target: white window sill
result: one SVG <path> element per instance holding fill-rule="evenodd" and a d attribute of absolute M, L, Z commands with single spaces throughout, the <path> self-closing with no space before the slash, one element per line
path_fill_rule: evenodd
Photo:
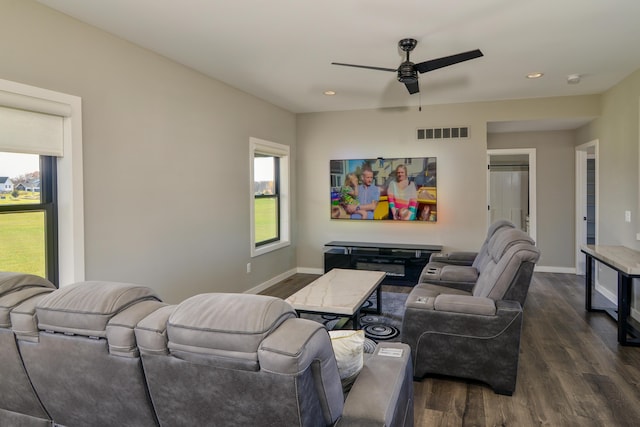
<path fill-rule="evenodd" d="M 290 246 L 290 241 L 286 240 L 280 240 L 282 241 L 275 242 L 261 246 L 257 248 L 254 247 L 251 252 L 251 257 L 255 257 L 277 250 L 286 247 Z"/>

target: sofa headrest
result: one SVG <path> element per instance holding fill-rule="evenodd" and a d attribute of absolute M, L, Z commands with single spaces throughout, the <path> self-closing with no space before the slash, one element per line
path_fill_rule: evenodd
<path fill-rule="evenodd" d="M 46 279 L 36 275 L 21 273 L 0 271 L 0 296 L 12 292 L 19 290 L 26 287 L 43 287 L 55 289 L 55 285 Z"/>
<path fill-rule="evenodd" d="M 487 297 L 496 301 L 502 299 L 509 289 L 513 286 L 525 286 L 527 290 L 531 279 L 531 274 L 518 278 L 518 273 L 520 269 L 525 263 L 536 264 L 540 256 L 540 252 L 537 247 L 528 242 L 518 242 L 508 246 L 501 258 L 496 262 L 491 262 L 479 277 L 473 289 L 473 296 Z"/>
<path fill-rule="evenodd" d="M 498 262 L 503 255 L 514 245 L 524 243 L 524 244 L 535 245 L 535 243 L 528 234 L 518 229 L 515 228 L 511 229 L 503 229 L 498 233 L 494 234 L 494 235 L 489 242 L 488 248 L 488 252 L 495 262 Z"/>
<path fill-rule="evenodd" d="M 501 219 L 503 220 L 498 220 L 490 225 L 488 229 L 487 236 L 489 238 L 491 238 L 496 232 L 497 231 L 503 228 L 515 228 L 515 225 L 511 222 L 507 220 Z"/>
<path fill-rule="evenodd" d="M 180 303 L 169 318 L 167 328 L 168 346 L 171 353 L 183 357 L 187 354 L 194 354 L 208 357 L 208 363 L 219 364 L 234 368 L 257 369 L 257 351 L 261 341 L 287 319 L 297 317 L 294 309 L 282 299 L 262 295 L 242 294 L 213 293 L 196 295 Z"/>
<path fill-rule="evenodd" d="M 36 312 L 39 330 L 43 330 L 97 337 L 106 337 L 108 324 L 110 320 L 130 307 L 145 301 L 160 301 L 159 297 L 148 287 L 133 284 L 110 282 L 93 281 L 78 283 L 63 287 L 44 297 L 36 306 Z"/>

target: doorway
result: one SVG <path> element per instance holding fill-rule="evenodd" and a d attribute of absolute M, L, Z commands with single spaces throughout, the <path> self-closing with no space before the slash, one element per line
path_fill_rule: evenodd
<path fill-rule="evenodd" d="M 536 170 L 535 149 L 493 149 L 487 151 L 488 157 L 487 195 L 488 205 L 488 219 L 489 225 L 497 220 L 504 219 L 511 221 L 520 229 L 528 233 L 535 242 L 537 225 L 536 210 Z"/>
<path fill-rule="evenodd" d="M 576 242 L 575 246 L 576 254 L 576 275 L 585 275 L 585 257 L 581 250 L 581 246 L 585 244 L 598 244 L 598 192 L 598 139 L 576 147 L 576 223 L 575 227 Z"/>

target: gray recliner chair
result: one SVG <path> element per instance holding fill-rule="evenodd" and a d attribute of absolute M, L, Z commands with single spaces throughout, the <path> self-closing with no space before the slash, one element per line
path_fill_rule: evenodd
<path fill-rule="evenodd" d="M 413 390 L 411 364 L 408 345 L 397 343 L 378 345 L 375 352 L 365 363 L 345 401 L 330 338 L 325 328 L 320 323 L 298 318 L 289 304 L 279 298 L 245 294 L 203 294 L 189 298 L 178 305 L 162 308 L 144 319 L 135 330 L 150 391 L 161 425 L 172 426 L 214 425 L 219 426 L 343 426 L 413 426 Z"/>
<path fill-rule="evenodd" d="M 522 230 L 509 229 L 496 234 L 490 241 L 488 248 L 489 259 L 471 292 L 430 283 L 417 284 L 408 296 L 402 327 L 402 341 L 411 347 L 415 376 L 419 378 L 427 374 L 439 374 L 478 380 L 489 384 L 496 393 L 511 395 L 515 389 L 516 384 L 523 310 L 534 267 L 541 254 L 532 241 Z"/>
<path fill-rule="evenodd" d="M 429 262 L 423 269 L 419 279 L 419 283 L 433 283 L 448 287 L 469 291 L 472 290 L 482 270 L 486 267 L 490 260 L 488 249 L 490 241 L 500 232 L 505 230 L 514 229 L 516 225 L 506 220 L 498 220 L 489 227 L 486 238 L 478 252 L 465 252 L 435 253 L 431 255 Z"/>
<path fill-rule="evenodd" d="M 11 322 L 10 313 L 18 306 L 22 304 L 29 304 L 34 305 L 43 297 L 56 289 L 54 284 L 41 277 L 29 274 L 6 272 L 0 272 L 0 426 L 51 426 L 52 422 L 34 390 L 25 370 L 17 345 Z"/>
<path fill-rule="evenodd" d="M 137 285 L 108 282 L 81 282 L 61 288 L 43 297 L 34 307 L 21 305 L 11 312 L 12 325 L 27 373 L 46 410 L 56 424 L 67 426 L 158 426 L 157 420 L 148 393 L 133 328 L 144 317 L 166 305 L 149 288 Z"/>

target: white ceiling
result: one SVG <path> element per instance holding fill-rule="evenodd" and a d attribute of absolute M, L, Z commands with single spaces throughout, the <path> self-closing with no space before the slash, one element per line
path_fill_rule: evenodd
<path fill-rule="evenodd" d="M 640 67 L 640 0 L 252 0 L 38 0 L 43 4 L 165 56 L 292 112 L 312 112 L 426 105 L 464 102 L 602 93 Z M 413 63 L 479 48 L 486 56 L 420 75 L 421 95 L 409 95 L 394 73 L 330 65 L 332 61 L 395 68 L 404 60 L 396 42 L 407 37 L 417 38 L 418 44 L 411 56 Z M 566 84 L 568 74 L 581 74 L 581 83 L 574 85 Z M 541 79 L 527 80 L 525 74 L 538 71 L 545 73 Z M 328 89 L 338 92 L 334 97 L 322 95 Z"/>

